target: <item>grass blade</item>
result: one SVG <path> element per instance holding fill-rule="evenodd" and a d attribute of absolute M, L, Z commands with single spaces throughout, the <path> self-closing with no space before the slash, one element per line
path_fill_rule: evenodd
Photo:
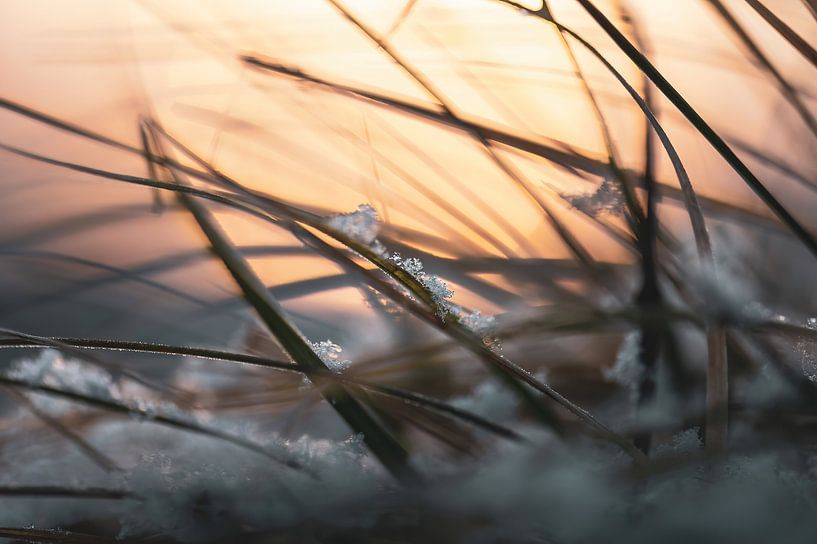
<path fill-rule="evenodd" d="M 59 337 L 38 339 L 39 337 L 31 336 L 26 339 L 0 339 L 0 348 L 31 348 L 48 347 L 55 342 L 80 349 L 105 350 L 193 357 L 204 359 L 238 363 L 291 372 L 304 373 L 302 369 L 294 363 L 274 360 L 257 356 L 211 349 L 132 341 Z M 502 437 L 517 440 L 522 437 L 509 429 L 491 422 L 477 415 L 430 397 L 393 387 L 382 385 L 351 376 L 331 374 L 325 378 L 345 383 L 431 409 L 469 423 Z"/>
<path fill-rule="evenodd" d="M 329 403 L 356 433 L 361 433 L 367 446 L 395 478 L 403 483 L 415 482 L 419 477 L 410 466 L 406 450 L 364 407 L 343 385 L 320 379 L 322 373 L 331 372 L 313 350 L 308 342 L 286 316 L 283 310 L 254 272 L 247 261 L 236 249 L 204 206 L 186 193 L 178 193 L 179 200 L 187 208 L 206 237 L 214 253 L 223 263 L 239 287 L 247 302 L 251 305 L 284 350 L 309 376 Z M 180 178 L 176 177 L 175 182 L 182 186 Z"/>
<path fill-rule="evenodd" d="M 656 86 L 678 109 L 756 194 L 810 251 L 817 258 L 817 240 L 801 224 L 774 196 L 766 187 L 740 159 L 731 148 L 664 77 L 650 61 L 640 52 L 631 43 L 590 0 L 576 0 L 590 15 L 627 56 L 645 73 Z"/>
<path fill-rule="evenodd" d="M 746 0 L 747 3 L 771 26 L 808 60 L 813 65 L 817 68 L 817 51 L 788 25 L 758 0 Z"/>

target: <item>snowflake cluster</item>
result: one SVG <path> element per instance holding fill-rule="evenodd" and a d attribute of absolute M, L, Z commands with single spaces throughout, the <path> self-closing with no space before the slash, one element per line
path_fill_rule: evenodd
<path fill-rule="evenodd" d="M 451 313 L 456 316 L 460 323 L 476 335 L 480 337 L 486 345 L 491 346 L 498 347 L 499 343 L 495 335 L 497 327 L 497 320 L 496 316 L 488 314 L 483 314 L 478 310 L 472 311 L 460 306 L 452 304 L 450 308 Z"/>
<path fill-rule="evenodd" d="M 55 350 L 47 349 L 38 357 L 34 359 L 24 359 L 16 362 L 6 373 L 8 377 L 34 385 L 42 385 L 61 389 L 96 398 L 108 400 L 121 400 L 122 396 L 119 386 L 108 372 L 97 367 L 85 364 L 76 360 L 63 358 L 61 354 Z"/>
<path fill-rule="evenodd" d="M 574 195 L 563 195 L 569 203 L 577 209 L 594 217 L 604 214 L 612 214 L 619 213 L 622 208 L 623 197 L 620 189 L 611 179 L 605 179 L 594 192 Z"/>
<path fill-rule="evenodd" d="M 466 314 L 460 318 L 462 324 L 476 334 L 483 336 L 489 335 L 496 330 L 497 322 L 496 317 L 492 315 L 484 315 L 479 311 L 477 310 Z"/>
<path fill-rule="evenodd" d="M 410 258 L 404 259 L 399 253 L 395 252 L 391 255 L 391 260 L 414 278 L 428 291 L 436 305 L 444 312 L 448 310 L 450 302 L 449 300 L 454 294 L 444 281 L 437 276 L 425 272 L 423 264 L 418 258 Z"/>
<path fill-rule="evenodd" d="M 184 410 L 172 402 L 154 397 L 149 391 L 136 382 L 120 380 L 104 369 L 80 360 L 65 358 L 58 350 L 46 349 L 36 358 L 19 360 L 6 370 L 5 375 L 33 386 L 44 386 L 94 399 L 116 403 L 131 410 L 131 416 L 140 419 L 150 419 L 160 414 L 165 416 L 188 420 L 205 420 L 210 415 L 200 410 Z M 52 397 L 38 397 L 38 404 L 42 409 L 64 412 L 59 400 Z"/>
<path fill-rule="evenodd" d="M 331 371 L 340 372 L 346 369 L 351 365 L 351 361 L 341 358 L 342 348 L 337 344 L 329 340 L 325 340 L 317 342 L 310 342 L 311 348 Z"/>
<path fill-rule="evenodd" d="M 377 238 L 380 228 L 380 224 L 376 210 L 370 204 L 360 204 L 355 212 L 335 214 L 325 219 L 325 223 L 329 226 L 347 236 L 351 239 L 364 245 L 368 246 L 379 255 L 385 256 L 386 252 L 386 248 Z"/>
<path fill-rule="evenodd" d="M 397 252 L 393 252 L 389 259 L 419 282 L 430 295 L 441 318 L 452 313 L 461 324 L 482 338 L 488 344 L 493 344 L 495 340 L 490 336 L 497 324 L 494 316 L 484 315 L 477 311 L 468 311 L 454 304 L 450 300 L 454 293 L 442 279 L 425 271 L 422 261 L 416 257 L 404 258 Z M 377 239 L 379 232 L 379 222 L 376 210 L 370 204 L 360 204 L 355 212 L 336 214 L 325 219 L 326 224 L 356 241 L 369 247 L 379 255 L 387 256 L 386 248 Z M 328 341 L 320 344 L 328 344 L 322 348 L 313 347 L 317 352 L 320 348 L 325 355 L 321 355 L 330 368 L 340 366 L 340 371 L 348 365 L 348 361 L 339 361 L 340 347 Z"/>
<path fill-rule="evenodd" d="M 639 358 L 640 340 L 640 333 L 633 332 L 626 335 L 618 351 L 614 365 L 610 368 L 604 370 L 604 375 L 606 379 L 619 384 L 625 387 L 629 390 L 631 399 L 634 403 L 637 397 L 639 382 L 641 380 L 643 369 L 640 364 Z"/>

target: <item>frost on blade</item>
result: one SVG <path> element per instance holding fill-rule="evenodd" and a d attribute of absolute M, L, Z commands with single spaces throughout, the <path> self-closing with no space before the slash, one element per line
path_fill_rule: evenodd
<path fill-rule="evenodd" d="M 395 252 L 390 259 L 413 277 L 426 289 L 439 309 L 440 313 L 445 313 L 449 308 L 450 303 L 449 299 L 453 296 L 453 292 L 442 279 L 434 275 L 425 272 L 422 262 L 416 258 L 411 258 L 403 259 L 399 253 Z"/>
<path fill-rule="evenodd" d="M 379 219 L 376 211 L 370 204 L 360 204 L 355 212 L 336 214 L 326 218 L 325 223 L 329 226 L 355 241 L 368 246 L 379 255 L 385 255 L 386 251 L 385 247 L 376 239 L 379 233 L 380 227 Z"/>
<path fill-rule="evenodd" d="M 324 340 L 316 343 L 310 342 L 310 346 L 327 367 L 334 372 L 340 372 L 346 369 L 351 365 L 351 361 L 339 358 L 342 352 L 342 348 L 337 344 L 329 340 Z"/>
<path fill-rule="evenodd" d="M 572 195 L 563 195 L 570 204 L 579 210 L 592 216 L 598 216 L 604 214 L 614 214 L 619 213 L 623 206 L 623 198 L 619 188 L 611 179 L 605 179 L 594 192 Z"/>
<path fill-rule="evenodd" d="M 802 371 L 805 377 L 813 383 L 817 383 L 817 359 L 815 347 L 815 342 L 813 342 L 802 339 L 797 344 L 797 350 L 800 354 Z M 806 326 L 808 329 L 817 330 L 817 318 L 811 317 L 807 319 Z"/>
<path fill-rule="evenodd" d="M 479 336 L 486 337 L 490 335 L 495 331 L 497 323 L 496 317 L 492 315 L 484 315 L 479 311 L 473 311 L 461 317 L 461 323 L 470 330 Z"/>
<path fill-rule="evenodd" d="M 486 345 L 491 346 L 497 346 L 498 340 L 495 335 L 497 324 L 496 316 L 484 314 L 477 310 L 471 311 L 461 306 L 451 305 L 451 311 L 457 318 L 462 325 L 481 338 Z"/>
<path fill-rule="evenodd" d="M 604 370 L 604 374 L 605 378 L 626 387 L 629 391 L 631 400 L 635 401 L 638 391 L 638 385 L 642 375 L 643 370 L 639 361 L 639 355 L 640 333 L 633 332 L 626 335 L 622 342 L 616 357 L 616 361 L 612 367 Z"/>
<path fill-rule="evenodd" d="M 160 414 L 190 421 L 204 419 L 207 414 L 202 410 L 192 411 L 184 410 L 171 401 L 163 400 L 137 382 L 125 380 L 117 380 L 112 374 L 105 370 L 77 359 L 68 359 L 56 350 L 46 349 L 35 359 L 26 358 L 15 362 L 4 372 L 7 377 L 35 386 L 43 386 L 97 400 L 114 403 L 126 407 L 136 419 L 150 419 Z M 65 400 L 45 393 L 38 394 L 34 399 L 39 408 L 47 411 L 66 412 Z"/>
<path fill-rule="evenodd" d="M 100 399 L 113 400 L 120 400 L 122 396 L 119 386 L 109 373 L 97 367 L 89 365 L 73 359 L 66 359 L 58 352 L 47 348 L 36 359 L 23 359 L 14 363 L 6 372 L 9 377 L 34 385 L 41 385 L 63 389 Z"/>
<path fill-rule="evenodd" d="M 385 246 L 377 238 L 380 226 L 376 210 L 368 204 L 360 204 L 355 212 L 336 214 L 325 219 L 325 223 L 351 239 L 370 248 L 378 255 L 385 258 L 389 258 Z M 419 282 L 431 296 L 441 316 L 445 315 L 449 309 L 449 300 L 453 295 L 453 291 L 437 276 L 425 272 L 422 262 L 416 258 L 403 259 L 400 254 L 395 252 L 390 259 Z"/>

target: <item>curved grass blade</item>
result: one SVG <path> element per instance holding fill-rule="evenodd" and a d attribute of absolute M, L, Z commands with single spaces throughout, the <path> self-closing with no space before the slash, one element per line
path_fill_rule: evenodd
<path fill-rule="evenodd" d="M 326 365 L 318 356 L 256 275 L 244 257 L 236 249 L 218 225 L 209 211 L 199 202 L 184 192 L 176 193 L 183 205 L 187 208 L 206 237 L 214 253 L 223 263 L 241 290 L 246 300 L 254 309 L 284 350 L 304 371 L 308 371 L 310 378 L 329 403 L 356 433 L 362 433 L 365 443 L 388 471 L 399 481 L 405 484 L 416 482 L 420 477 L 410 465 L 407 451 L 365 408 L 346 388 L 339 384 L 319 378 L 321 373 L 330 372 Z M 182 180 L 171 171 L 176 184 L 183 186 Z M 153 133 L 154 145 L 159 145 Z M 164 155 L 159 146 L 159 154 Z"/>
<path fill-rule="evenodd" d="M 719 0 L 708 0 L 708 2 L 715 10 L 744 46 L 763 68 L 775 81 L 785 99 L 799 115 L 813 135 L 817 138 L 817 120 L 812 112 L 801 98 L 798 92 L 786 79 L 756 42 L 734 16 L 724 3 Z"/>
<path fill-rule="evenodd" d="M 293 214 L 291 219 L 305 224 L 329 236 L 364 257 L 415 296 L 423 304 L 418 304 L 389 282 L 385 281 L 370 270 L 363 268 L 343 253 L 293 222 L 289 227 L 292 231 L 344 264 L 348 264 L 362 275 L 367 282 L 388 297 L 464 345 L 492 367 L 498 367 L 504 375 L 515 377 L 509 383 L 547 424 L 558 430 L 560 426 L 548 409 L 533 396 L 531 391 L 519 386 L 516 380 L 525 383 L 554 400 L 598 432 L 600 436 L 620 446 L 638 462 L 644 457 L 631 443 L 608 428 L 588 412 L 533 376 L 529 373 L 488 348 L 480 338 L 459 323 L 457 319 L 444 319 L 449 310 L 439 307 L 434 298 L 416 278 L 366 245 L 361 243 L 330 227 L 325 221 L 291 207 L 286 207 L 285 212 Z M 273 211 L 282 209 L 282 204 L 274 199 L 246 189 L 239 183 L 215 170 L 205 161 L 196 156 L 191 150 L 185 148 L 185 153 L 229 186 L 240 190 L 270 205 Z M 183 145 L 176 141 L 177 146 Z"/>
<path fill-rule="evenodd" d="M 759 0 L 746 0 L 747 3 L 771 26 L 795 48 L 805 58 L 813 65 L 817 68 L 817 51 L 788 25 L 778 17 Z"/>
<path fill-rule="evenodd" d="M 97 339 L 59 337 L 38 339 L 33 336 L 27 339 L 0 339 L 0 348 L 29 348 L 48 347 L 51 341 L 81 349 L 93 349 L 194 357 L 203 359 L 245 364 L 289 372 L 304 373 L 295 363 L 274 360 L 263 357 L 219 350 L 143 342 Z M 431 409 L 471 423 L 485 430 L 506 438 L 517 440 L 522 438 L 511 430 L 491 422 L 475 414 L 427 396 L 397 388 L 382 385 L 359 378 L 337 374 L 329 374 L 324 378 L 335 380 Z"/>
<path fill-rule="evenodd" d="M 190 421 L 185 421 L 166 414 L 154 414 L 147 410 L 138 407 L 130 406 L 111 400 L 107 400 L 42 384 L 35 384 L 6 376 L 0 375 L 0 384 L 38 393 L 46 394 L 111 412 L 130 416 L 157 424 L 221 440 L 261 455 L 283 465 L 296 470 L 308 472 L 301 464 L 294 460 L 282 458 L 263 447 L 250 441 L 214 429 L 210 429 Z"/>
<path fill-rule="evenodd" d="M 211 181 L 220 181 L 234 188 L 238 188 L 272 208 L 273 212 L 288 214 L 291 218 L 317 228 L 367 258 L 400 283 L 405 286 L 427 304 L 433 303 L 433 299 L 413 277 L 392 263 L 381 258 L 368 248 L 336 232 L 323 223 L 318 217 L 245 189 L 239 184 L 209 167 L 212 177 L 193 170 L 192 176 Z M 472 345 L 481 358 L 499 366 L 529 385 L 557 402 L 598 431 L 600 435 L 618 444 L 635 458 L 640 459 L 640 452 L 633 449 L 629 441 L 615 434 L 590 414 L 564 397 L 560 394 L 525 371 L 490 350 L 484 351 L 485 347 L 479 339 L 473 338 L 471 333 L 463 329 L 461 333 Z M 244 211 L 268 221 L 275 220 L 251 206 L 234 201 L 235 195 L 225 196 L 187 186 L 108 172 L 48 158 L 0 143 L 2 148 L 33 159 L 103 177 L 120 181 L 159 188 L 209 199 Z M 381 282 L 380 287 L 386 286 L 398 302 L 406 303 L 405 296 L 387 283 Z M 413 309 L 436 325 L 440 325 L 434 314 L 419 308 Z M 164 166 L 172 166 L 179 163 L 158 157 Z M 182 171 L 189 174 L 191 169 L 184 166 Z M 447 330 L 445 326 L 441 326 L 441 330 Z M 188 155 L 196 156 L 187 150 Z"/>
<path fill-rule="evenodd" d="M 644 55 L 635 48 L 632 44 L 590 0 L 576 0 L 641 71 L 645 73 L 656 86 L 678 109 L 756 194 L 810 251 L 817 258 L 817 241 L 786 208 L 774 196 L 766 187 L 740 159 L 731 148 L 682 96 Z"/>

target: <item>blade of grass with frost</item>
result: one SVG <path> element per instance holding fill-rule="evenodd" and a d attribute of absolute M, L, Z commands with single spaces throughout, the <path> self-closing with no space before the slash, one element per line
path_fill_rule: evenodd
<path fill-rule="evenodd" d="M 113 376 L 123 376 L 149 389 L 157 391 L 161 391 L 172 396 L 185 405 L 187 401 L 182 391 L 177 388 L 170 385 L 154 382 L 116 365 L 95 357 L 89 357 L 73 347 L 59 342 L 9 329 L 0 326 L 0 335 L 5 335 L 14 339 L 27 340 L 33 340 L 47 343 L 49 347 L 66 352 L 71 353 L 88 363 L 101 369 L 109 373 Z"/>
<path fill-rule="evenodd" d="M 244 439 L 215 429 L 209 429 L 191 421 L 187 421 L 164 414 L 154 414 L 147 410 L 110 400 L 95 397 L 42 384 L 34 384 L 0 374 L 0 384 L 29 391 L 48 395 L 71 401 L 110 412 L 126 415 L 137 418 L 142 421 L 146 421 L 168 427 L 193 433 L 223 441 L 253 452 L 287 467 L 309 474 L 308 470 L 295 460 L 282 458 L 256 443 Z"/>
<path fill-rule="evenodd" d="M 106 471 L 119 471 L 123 470 L 114 461 L 87 442 L 83 437 L 67 427 L 60 421 L 49 414 L 40 409 L 24 394 L 11 387 L 4 387 L 5 392 L 10 395 L 20 404 L 40 421 L 72 443 L 85 455 L 93 462 Z"/>
<path fill-rule="evenodd" d="M 559 299 L 576 300 L 582 297 L 559 285 L 558 280 L 570 279 L 579 280 L 584 277 L 580 267 L 573 260 L 520 258 L 516 259 L 500 259 L 473 257 L 442 258 L 428 252 L 403 243 L 392 237 L 380 235 L 378 237 L 385 245 L 401 254 L 416 254 L 423 263 L 432 264 L 441 271 L 439 275 L 478 294 L 484 298 L 501 306 L 511 303 L 525 304 L 524 297 L 510 290 L 492 283 L 476 275 L 485 272 L 499 273 L 506 277 L 538 284 L 544 287 Z"/>
<path fill-rule="evenodd" d="M 195 357 L 202 359 L 238 363 L 296 373 L 304 373 L 295 363 L 279 361 L 256 356 L 218 350 L 142 342 L 83 338 L 56 337 L 42 338 L 33 335 L 25 339 L 0 339 L 0 348 L 29 348 L 50 347 L 54 341 L 80 349 L 103 350 Z M 379 394 L 389 396 L 443 413 L 470 423 L 496 435 L 512 439 L 521 439 L 519 435 L 509 429 L 489 421 L 475 414 L 427 396 L 349 376 L 330 374 L 324 379 L 331 379 L 370 390 Z"/>
<path fill-rule="evenodd" d="M 705 446 L 711 454 L 720 454 L 725 450 L 728 421 L 728 374 L 725 330 L 721 324 L 713 323 L 708 326 L 706 331 L 708 362 L 707 366 L 706 397 L 707 406 L 705 427 L 706 431 Z M 693 229 L 693 233 L 699 257 L 704 267 L 712 274 L 716 273 L 714 259 L 703 213 L 694 190 L 684 171 L 679 179 L 685 198 L 685 202 Z M 655 118 L 647 116 L 647 127 L 645 135 L 645 157 L 644 176 L 650 185 L 655 183 L 651 124 Z M 677 348 L 677 342 L 671 330 L 667 329 L 663 332 L 671 342 L 674 361 L 672 365 L 676 381 L 684 380 Z M 632 26 L 635 40 L 646 56 L 646 48 L 637 23 L 624 6 L 620 5 L 622 13 Z M 649 78 L 644 75 L 644 101 L 647 111 L 653 111 L 651 85 Z M 661 137 L 670 142 L 665 134 Z"/>
<path fill-rule="evenodd" d="M 637 103 L 656 132 L 670 159 L 683 192 L 697 247 L 703 264 L 714 271 L 714 264 L 704 218 L 694 190 L 678 155 L 665 132 L 646 103 L 615 68 L 592 46 L 572 30 L 551 19 L 546 19 L 581 43 L 601 61 Z M 715 325 L 707 335 L 709 358 L 709 376 L 707 392 L 712 407 L 710 435 L 714 450 L 721 451 L 725 442 L 725 414 L 728 385 L 726 378 L 725 339 L 720 326 Z M 644 225 L 646 229 L 641 242 L 642 262 L 646 264 L 643 271 L 644 283 L 639 298 L 640 303 L 651 306 L 644 311 L 649 311 L 660 302 L 657 279 L 657 268 L 654 255 L 657 224 L 654 219 L 655 209 L 655 181 L 646 176 L 648 191 L 648 211 Z M 646 322 L 644 326 L 650 329 L 641 332 L 642 345 L 641 352 L 646 368 L 652 368 L 660 350 L 658 338 L 664 333 L 656 329 L 656 323 Z M 648 402 L 654 394 L 654 383 L 648 371 L 641 388 L 640 403 Z M 644 436 L 640 440 L 644 448 L 648 447 L 648 439 Z"/>
<path fill-rule="evenodd" d="M 595 428 L 604 436 L 619 444 L 626 450 L 631 446 L 626 440 L 614 434 L 591 415 L 521 369 L 512 365 L 511 370 L 516 376 L 552 398 Z M 381 258 L 362 244 L 341 237 L 337 239 L 368 258 L 428 303 L 429 296 L 423 287 L 412 276 L 393 264 Z M 154 181 L 136 177 L 109 173 L 72 164 L 71 167 L 122 181 L 172 190 L 185 194 L 193 194 L 235 207 L 239 206 L 232 200 L 189 187 Z M 266 197 L 264 201 L 272 205 L 277 210 L 292 213 L 293 209 Z M 489 360 L 494 356 L 493 362 L 501 367 L 506 365 L 506 361 L 489 350 Z M 316 221 L 308 214 L 297 212 L 298 219 L 312 225 Z M 218 178 L 232 186 L 242 187 L 241 185 L 218 173 Z M 328 232 L 331 236 L 334 232 L 319 221 L 313 226 Z M 44 159 L 48 162 L 67 165 L 71 164 L 51 159 Z M 268 219 L 265 215 L 246 209 L 255 215 Z M 37 157 L 27 152 L 21 152 L 26 156 Z M 638 452 L 629 451 L 637 458 Z"/>
<path fill-rule="evenodd" d="M 813 135 L 817 138 L 817 119 L 801 98 L 797 91 L 786 79 L 770 59 L 729 10 L 720 0 L 707 0 L 744 46 L 770 76 L 774 79 L 785 99 L 796 111 Z"/>
<path fill-rule="evenodd" d="M 450 313 L 449 309 L 441 304 L 438 295 L 432 292 L 413 274 L 373 250 L 369 246 L 339 232 L 334 235 L 335 239 L 357 251 L 421 301 L 421 307 L 394 286 L 373 274 L 315 235 L 301 228 L 292 232 L 301 240 L 332 260 L 344 264 L 348 269 L 361 275 L 365 283 L 372 286 L 382 294 L 445 333 L 452 321 L 459 324 L 459 319 Z M 507 372 L 481 357 L 493 372 L 519 395 L 522 400 L 530 405 L 541 421 L 551 428 L 558 434 L 562 434 L 562 426 L 554 413 Z M 485 348 L 484 340 L 467 330 L 466 338 L 468 344 L 478 344 Z"/>
<path fill-rule="evenodd" d="M 217 225 L 211 214 L 201 204 L 185 193 L 178 193 L 179 197 L 207 238 L 215 254 L 222 262 L 238 285 L 247 301 L 251 305 L 286 352 L 301 368 L 312 373 L 311 379 L 321 393 L 355 433 L 362 433 L 367 446 L 389 472 L 401 483 L 411 483 L 419 477 L 410 466 L 407 452 L 399 442 L 368 413 L 362 404 L 342 385 L 325 382 L 319 378 L 321 372 L 331 372 L 297 329 L 291 322 L 243 257 Z"/>
<path fill-rule="evenodd" d="M 593 111 L 606 153 L 609 166 L 618 182 L 621 192 L 624 197 L 626 206 L 630 214 L 629 221 L 632 229 L 637 237 L 639 236 L 638 225 L 645 220 L 644 212 L 639 205 L 628 180 L 618 165 L 619 163 L 608 125 L 594 92 L 588 82 L 562 27 L 557 25 L 556 29 L 562 46 L 565 51 L 576 76 L 580 82 Z M 543 0 L 539 13 L 556 23 L 547 0 Z"/>
<path fill-rule="evenodd" d="M 771 26 L 795 48 L 805 58 L 813 65 L 817 68 L 817 51 L 788 25 L 763 4 L 758 0 L 746 0 L 747 3 Z"/>
<path fill-rule="evenodd" d="M 663 76 L 648 59 L 641 54 L 632 44 L 590 0 L 576 0 L 590 15 L 636 66 L 645 73 L 656 86 L 692 124 L 756 194 L 817 258 L 817 241 L 800 223 L 774 196 L 724 141 L 683 97 Z"/>
<path fill-rule="evenodd" d="M 483 340 L 461 324 L 458 319 L 444 319 L 438 308 L 434 296 L 429 294 L 423 295 L 423 301 L 427 304 L 426 299 L 430 299 L 431 307 L 427 309 L 408 298 L 404 293 L 379 277 L 373 271 L 354 263 L 356 269 L 366 282 L 416 316 L 430 324 L 456 341 L 473 353 L 492 368 L 498 368 L 503 379 L 507 376 L 515 378 L 506 382 L 520 393 L 545 423 L 554 424 L 549 410 L 543 411 L 544 406 L 537 402 L 538 398 L 530 396 L 531 390 L 518 387 L 522 383 L 543 394 L 570 412 L 598 433 L 603 438 L 618 445 L 638 463 L 643 459 L 643 455 L 628 440 L 611 430 L 586 410 L 577 405 L 525 370 L 488 347 Z M 304 231 L 303 235 L 305 239 L 311 239 L 313 244 L 322 248 L 328 254 L 334 253 L 337 259 L 348 259 L 348 257 L 309 232 Z M 356 245 L 362 246 L 362 255 L 375 264 L 384 260 L 361 243 Z M 425 287 L 414 280 L 420 290 L 424 291 Z M 395 275 L 391 277 L 401 283 L 400 276 Z M 404 284 L 410 291 L 415 292 L 408 285 Z M 402 275 L 412 276 L 404 271 Z"/>

